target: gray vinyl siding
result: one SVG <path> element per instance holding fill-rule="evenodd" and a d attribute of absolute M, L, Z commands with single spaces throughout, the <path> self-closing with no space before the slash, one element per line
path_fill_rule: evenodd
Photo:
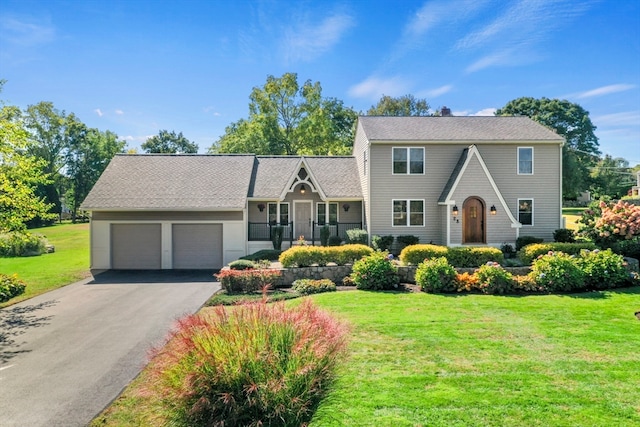
<path fill-rule="evenodd" d="M 194 220 L 209 221 L 215 220 L 226 221 L 243 221 L 243 212 L 239 211 L 145 211 L 92 211 L 92 220 L 129 221 L 188 221 Z"/>
<path fill-rule="evenodd" d="M 561 227 L 561 149 L 559 144 L 546 144 L 516 143 L 512 145 L 479 145 L 478 149 L 502 194 L 514 217 L 518 220 L 518 199 L 527 198 L 534 199 L 534 226 L 522 226 L 519 232 L 520 236 L 529 235 L 543 238 L 552 241 L 554 231 Z M 534 175 L 517 175 L 517 147 L 534 146 Z"/>
<path fill-rule="evenodd" d="M 365 152 L 370 151 L 368 141 L 359 121 L 358 124 L 354 142 L 353 155 L 355 157 L 358 171 L 358 175 L 361 185 L 363 194 L 365 210 L 363 213 L 363 228 L 368 229 L 369 218 L 371 218 L 370 194 L 369 193 L 371 172 L 371 153 L 369 152 L 366 166 L 367 170 L 365 172 L 365 163 L 364 165 Z"/>

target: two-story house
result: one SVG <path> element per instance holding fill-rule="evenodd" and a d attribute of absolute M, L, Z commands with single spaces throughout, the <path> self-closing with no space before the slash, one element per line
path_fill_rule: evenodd
<path fill-rule="evenodd" d="M 332 234 L 344 236 L 350 228 L 366 229 L 369 235 L 415 235 L 422 241 L 445 245 L 490 245 L 513 244 L 519 235 L 531 235 L 550 240 L 554 230 L 561 227 L 562 137 L 526 117 L 359 117 L 352 156 L 164 155 L 116 155 L 84 202 L 82 208 L 91 211 L 91 269 L 151 269 L 218 268 L 243 255 L 271 247 L 271 237 L 276 228 L 282 229 L 284 249 L 300 238 L 318 243 L 321 228 L 328 226 Z"/>

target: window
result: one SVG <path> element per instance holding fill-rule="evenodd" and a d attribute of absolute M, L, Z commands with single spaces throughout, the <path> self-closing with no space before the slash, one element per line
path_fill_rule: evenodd
<path fill-rule="evenodd" d="M 289 221 L 289 203 L 279 203 L 281 204 L 273 203 L 268 203 L 268 223 L 274 225 L 278 223 L 278 217 L 280 225 L 288 225 Z M 277 211 L 279 206 L 279 212 Z"/>
<path fill-rule="evenodd" d="M 518 147 L 518 175 L 533 175 L 533 147 Z"/>
<path fill-rule="evenodd" d="M 424 200 L 393 200 L 393 226 L 424 226 Z"/>
<path fill-rule="evenodd" d="M 533 225 L 533 199 L 518 199 L 518 218 L 519 222 L 523 225 Z"/>
<path fill-rule="evenodd" d="M 338 203 L 327 203 L 329 204 L 322 203 L 318 203 L 317 206 L 317 222 L 319 225 L 332 224 L 332 225 L 337 224 L 338 220 Z M 328 207 L 328 217 L 327 214 L 327 205 Z"/>
<path fill-rule="evenodd" d="M 405 148 L 393 147 L 393 174 L 424 174 L 424 148 Z"/>

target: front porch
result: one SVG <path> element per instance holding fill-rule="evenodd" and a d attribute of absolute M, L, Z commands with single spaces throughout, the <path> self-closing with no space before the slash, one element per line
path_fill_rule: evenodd
<path fill-rule="evenodd" d="M 329 236 L 339 236 L 343 241 L 347 241 L 347 231 L 353 229 L 363 229 L 363 222 L 339 222 L 328 224 L 323 224 L 313 221 L 307 230 L 296 230 L 293 222 L 283 223 L 253 222 L 248 222 L 248 241 L 253 242 L 268 242 L 272 241 L 272 234 L 277 226 L 283 229 L 282 242 L 289 242 L 289 247 L 293 246 L 294 241 L 302 236 L 313 245 L 320 243 L 321 230 L 326 226 L 329 230 Z"/>

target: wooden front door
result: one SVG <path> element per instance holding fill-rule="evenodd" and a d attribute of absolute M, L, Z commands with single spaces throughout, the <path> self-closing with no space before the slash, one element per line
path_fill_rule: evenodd
<path fill-rule="evenodd" d="M 486 243 L 485 234 L 485 209 L 484 202 L 480 199 L 476 197 L 471 197 L 466 199 L 463 205 L 463 243 Z"/>
<path fill-rule="evenodd" d="M 304 236 L 305 240 L 311 240 L 311 220 L 312 222 L 311 212 L 312 202 L 295 202 L 294 205 L 295 214 L 294 221 L 294 240 L 300 237 L 300 236 Z"/>

